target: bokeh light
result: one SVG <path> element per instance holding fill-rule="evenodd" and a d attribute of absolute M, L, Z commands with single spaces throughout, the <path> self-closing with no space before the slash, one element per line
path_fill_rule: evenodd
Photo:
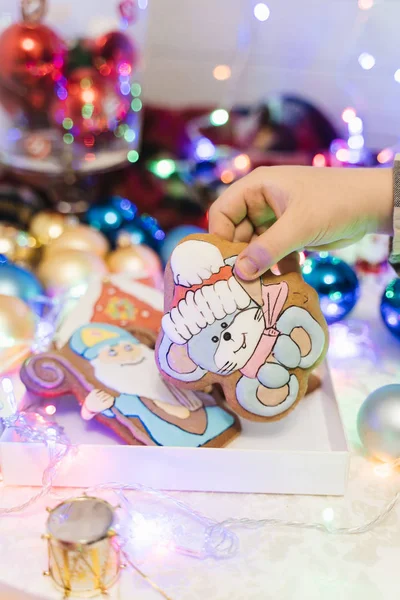
<path fill-rule="evenodd" d="M 266 21 L 269 18 L 270 14 L 270 10 L 266 4 L 264 3 L 257 3 L 254 8 L 253 12 L 256 19 L 262 22 Z"/>
<path fill-rule="evenodd" d="M 336 153 L 336 158 L 341 162 L 348 162 L 349 158 L 349 150 L 345 148 L 340 148 Z"/>
<path fill-rule="evenodd" d="M 360 134 L 363 132 L 363 124 L 362 119 L 358 117 L 354 117 L 348 124 L 348 128 L 349 134 L 353 135 Z"/>
<path fill-rule="evenodd" d="M 131 103 L 131 109 L 135 112 L 139 112 L 142 108 L 142 102 L 139 97 L 138 99 L 137 96 L 135 99 L 134 97 Z"/>
<path fill-rule="evenodd" d="M 213 75 L 215 79 L 219 81 L 223 81 L 229 79 L 231 76 L 231 69 L 228 65 L 220 64 L 215 67 L 213 71 Z"/>
<path fill-rule="evenodd" d="M 131 129 L 127 129 L 124 134 L 124 138 L 126 142 L 130 143 L 134 141 L 136 137 L 136 135 L 135 131 Z"/>
<path fill-rule="evenodd" d="M 374 4 L 374 0 L 358 0 L 358 7 L 362 10 L 368 10 L 372 8 Z"/>
<path fill-rule="evenodd" d="M 69 130 L 73 127 L 73 123 L 72 119 L 67 117 L 68 118 L 64 118 L 62 124 L 64 129 Z"/>
<path fill-rule="evenodd" d="M 227 123 L 229 119 L 229 112 L 224 109 L 216 109 L 211 113 L 210 117 L 210 121 L 212 125 L 217 126 L 221 126 Z"/>
<path fill-rule="evenodd" d="M 322 154 L 316 154 L 313 159 L 313 166 L 318 167 L 325 167 L 326 165 L 326 159 L 324 155 Z"/>
<path fill-rule="evenodd" d="M 374 56 L 366 52 L 364 52 L 359 55 L 358 60 L 358 61 L 360 65 L 364 70 L 368 70 L 372 69 L 375 65 L 376 62 Z"/>
<path fill-rule="evenodd" d="M 228 169 L 224 169 L 226 170 L 223 170 L 220 176 L 221 181 L 226 184 L 229 184 L 233 182 L 234 178 L 234 173 Z"/>
<path fill-rule="evenodd" d="M 69 133 L 67 133 L 63 135 L 63 141 L 67 144 L 72 144 L 74 140 L 74 136 L 71 134 Z"/>
<path fill-rule="evenodd" d="M 204 137 L 199 139 L 196 145 L 195 153 L 196 157 L 200 160 L 206 160 L 210 159 L 214 156 L 215 152 L 215 147 L 213 143 L 207 138 Z"/>
<path fill-rule="evenodd" d="M 172 159 L 163 159 L 153 162 L 149 167 L 151 171 L 157 176 L 163 179 L 169 178 L 172 174 L 176 172 L 176 162 Z"/>
<path fill-rule="evenodd" d="M 125 81 L 120 84 L 120 88 L 121 94 L 125 96 L 130 94 L 131 92 L 131 87 L 129 83 L 130 82 Z"/>
<path fill-rule="evenodd" d="M 233 162 L 234 166 L 237 170 L 244 171 L 245 171 L 249 170 L 251 166 L 251 162 L 249 156 L 246 154 L 241 154 L 237 156 L 236 156 Z"/>
<path fill-rule="evenodd" d="M 356 113 L 355 109 L 351 107 L 347 107 L 342 113 L 342 120 L 346 123 L 350 123 L 355 117 L 356 119 Z"/>
<path fill-rule="evenodd" d="M 363 148 L 364 144 L 364 138 L 362 135 L 359 134 L 355 135 L 349 136 L 348 143 L 349 148 L 356 150 Z"/>
<path fill-rule="evenodd" d="M 31 38 L 26 38 L 22 41 L 21 45 L 24 51 L 30 51 L 34 49 L 35 43 L 33 39 Z"/>
<path fill-rule="evenodd" d="M 377 156 L 377 160 L 380 164 L 384 164 L 392 161 L 394 157 L 394 153 L 391 149 L 387 148 L 381 151 Z"/>
<path fill-rule="evenodd" d="M 132 96 L 140 96 L 141 92 L 141 86 L 139 83 L 135 82 L 131 84 L 131 92 Z"/>
<path fill-rule="evenodd" d="M 127 154 L 127 158 L 130 163 L 134 163 L 138 161 L 139 157 L 139 153 L 135 150 L 130 150 Z"/>

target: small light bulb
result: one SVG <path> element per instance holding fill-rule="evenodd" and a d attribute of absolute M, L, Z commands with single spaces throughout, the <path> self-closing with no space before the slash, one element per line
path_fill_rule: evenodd
<path fill-rule="evenodd" d="M 231 76 L 231 68 L 227 65 L 222 64 L 216 66 L 213 71 L 213 75 L 216 80 L 220 81 L 224 81 L 230 78 Z"/>
<path fill-rule="evenodd" d="M 213 143 L 209 139 L 204 137 L 200 139 L 197 143 L 195 152 L 196 156 L 199 160 L 206 160 L 210 159 L 214 156 L 215 152 L 215 147 Z"/>
<path fill-rule="evenodd" d="M 236 156 L 233 162 L 235 168 L 241 171 L 245 171 L 249 169 L 250 169 L 251 164 L 249 156 L 246 154 L 239 154 L 241 155 Z"/>
<path fill-rule="evenodd" d="M 364 138 L 362 135 L 358 134 L 359 135 L 353 135 L 349 137 L 348 144 L 349 148 L 356 150 L 363 148 L 364 144 Z"/>
<path fill-rule="evenodd" d="M 350 107 L 347 107 L 342 113 L 342 120 L 347 123 L 350 123 L 355 117 L 356 119 L 356 112 L 354 108 Z"/>
<path fill-rule="evenodd" d="M 232 183 L 234 179 L 234 175 L 233 172 L 227 169 L 226 169 L 222 171 L 220 178 L 223 183 L 228 184 Z"/>
<path fill-rule="evenodd" d="M 348 130 L 350 135 L 361 134 L 363 131 L 363 124 L 362 119 L 358 117 L 354 117 L 353 119 L 348 122 Z"/>
<path fill-rule="evenodd" d="M 31 38 L 26 38 L 22 41 L 21 45 L 24 51 L 30 51 L 34 49 L 35 43 L 33 39 Z"/>
<path fill-rule="evenodd" d="M 358 61 L 360 65 L 364 70 L 368 70 L 372 69 L 375 65 L 376 62 L 374 57 L 370 54 L 366 52 L 362 52 L 364 53 L 361 53 L 358 59 Z"/>
<path fill-rule="evenodd" d="M 398 83 L 400 83 L 400 69 L 397 69 L 394 74 L 394 80 Z"/>
<path fill-rule="evenodd" d="M 377 160 L 380 164 L 384 164 L 392 161 L 394 157 L 394 154 L 392 150 L 388 148 L 381 150 L 377 156 Z"/>
<path fill-rule="evenodd" d="M 340 148 L 336 153 L 336 158 L 341 162 L 347 162 L 349 158 L 349 150 L 345 148 Z"/>
<path fill-rule="evenodd" d="M 374 0 L 358 0 L 358 5 L 359 9 L 364 10 L 368 10 L 372 8 L 374 3 Z"/>
<path fill-rule="evenodd" d="M 257 3 L 254 8 L 254 15 L 256 19 L 262 22 L 266 21 L 269 18 L 270 14 L 270 10 L 266 4 L 264 3 Z"/>
<path fill-rule="evenodd" d="M 210 121 L 212 125 L 217 126 L 221 126 L 227 123 L 229 119 L 229 113 L 224 109 L 216 109 L 211 113 L 210 117 Z"/>
<path fill-rule="evenodd" d="M 322 154 L 316 154 L 313 159 L 313 166 L 318 167 L 325 167 L 326 165 L 326 159 L 324 155 Z"/>

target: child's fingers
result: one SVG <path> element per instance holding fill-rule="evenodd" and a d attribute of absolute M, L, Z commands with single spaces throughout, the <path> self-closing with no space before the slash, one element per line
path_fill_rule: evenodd
<path fill-rule="evenodd" d="M 233 242 L 236 228 L 236 223 L 232 219 L 230 212 L 226 213 L 220 196 L 210 207 L 208 217 L 208 225 L 209 233 L 217 235 L 229 241 Z"/>
<path fill-rule="evenodd" d="M 209 232 L 215 234 L 232 242 L 235 238 L 235 233 L 240 224 L 246 219 L 256 228 L 272 221 L 275 217 L 275 213 L 280 214 L 279 205 L 275 206 L 274 193 L 269 189 L 269 185 L 263 181 L 264 176 L 257 169 L 250 174 L 231 185 L 212 205 L 209 212 Z"/>
<path fill-rule="evenodd" d="M 294 221 L 288 210 L 264 233 L 254 240 L 249 245 L 239 256 L 235 265 L 235 270 L 240 278 L 246 280 L 252 280 L 259 276 L 293 252 L 302 247 L 302 244 L 299 238 L 299 229 L 293 226 Z"/>
<path fill-rule="evenodd" d="M 249 219 L 245 218 L 235 229 L 233 241 L 236 242 L 243 242 L 247 243 L 250 242 L 254 233 L 254 228 L 252 224 Z"/>

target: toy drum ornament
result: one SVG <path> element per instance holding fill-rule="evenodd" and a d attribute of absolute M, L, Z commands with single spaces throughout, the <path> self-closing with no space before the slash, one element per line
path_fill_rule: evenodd
<path fill-rule="evenodd" d="M 105 593 L 108 588 L 114 584 L 118 577 L 121 569 L 120 552 L 115 533 L 112 528 L 116 512 L 108 502 L 97 498 L 82 496 L 64 502 L 49 510 L 49 516 L 47 522 L 47 534 L 44 536 L 48 543 L 48 570 L 45 574 L 50 576 L 58 588 L 63 591 L 65 599 L 71 596 L 90 597 Z"/>

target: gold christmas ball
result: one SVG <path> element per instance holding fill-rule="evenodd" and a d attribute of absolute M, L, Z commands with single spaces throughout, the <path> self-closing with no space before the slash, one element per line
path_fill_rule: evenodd
<path fill-rule="evenodd" d="M 46 253 L 38 268 L 37 275 L 44 285 L 48 294 L 54 296 L 66 293 L 72 297 L 78 297 L 85 293 L 90 278 L 94 276 L 103 277 L 107 272 L 107 268 L 102 258 L 93 253 L 72 249 L 59 249 L 59 251 L 52 253 Z"/>
<path fill-rule="evenodd" d="M 30 265 L 34 264 L 38 260 L 40 253 L 39 245 L 34 236 L 13 226 L 6 223 L 0 223 L 0 254 L 6 255 L 8 259 L 14 262 Z"/>
<path fill-rule="evenodd" d="M 68 249 L 83 251 L 91 253 L 103 258 L 110 248 L 107 240 L 101 232 L 93 228 L 86 225 L 79 224 L 79 225 L 68 227 L 60 236 L 47 246 L 45 253 L 45 256 Z"/>
<path fill-rule="evenodd" d="M 162 269 L 160 260 L 157 254 L 151 248 L 141 245 L 126 247 L 121 247 L 111 252 L 107 258 L 107 265 L 111 273 L 125 273 L 130 275 L 135 279 L 152 279 L 156 280 L 161 275 Z"/>
<path fill-rule="evenodd" d="M 0 295 L 0 372 L 6 372 L 20 364 L 29 354 L 34 341 L 36 325 L 35 315 L 26 303 L 16 297 Z"/>
<path fill-rule="evenodd" d="M 63 215 L 55 212 L 47 211 L 41 211 L 32 218 L 30 225 L 30 233 L 37 239 L 40 244 L 45 245 L 50 243 L 61 235 L 65 229 L 68 223 L 68 219 Z"/>

